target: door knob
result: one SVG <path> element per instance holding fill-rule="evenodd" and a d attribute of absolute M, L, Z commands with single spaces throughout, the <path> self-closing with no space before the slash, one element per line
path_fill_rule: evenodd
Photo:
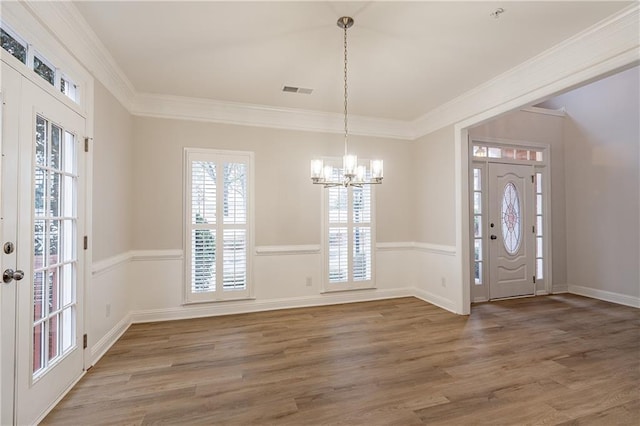
<path fill-rule="evenodd" d="M 24 272 L 21 270 L 17 270 L 15 271 L 11 269 L 6 269 L 3 273 L 3 282 L 5 283 L 9 283 L 13 280 L 19 281 L 23 279 L 24 277 Z"/>
<path fill-rule="evenodd" d="M 496 240 L 497 238 L 497 236 L 495 235 L 491 235 L 490 238 L 492 240 Z"/>

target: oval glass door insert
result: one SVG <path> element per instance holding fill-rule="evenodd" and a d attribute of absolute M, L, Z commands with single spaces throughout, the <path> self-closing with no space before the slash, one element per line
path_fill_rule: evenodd
<path fill-rule="evenodd" d="M 508 254 L 513 255 L 517 253 L 520 246 L 521 236 L 521 211 L 518 191 L 513 182 L 509 182 L 505 185 L 503 193 L 501 214 L 502 222 L 502 234 L 504 247 Z"/>

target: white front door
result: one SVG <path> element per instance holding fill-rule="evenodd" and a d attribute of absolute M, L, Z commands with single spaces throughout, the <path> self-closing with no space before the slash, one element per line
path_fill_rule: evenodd
<path fill-rule="evenodd" d="M 489 205 L 488 219 L 489 223 L 489 298 L 493 299 L 527 295 L 533 295 L 535 291 L 535 262 L 534 203 L 533 166 L 495 163 L 489 163 L 488 167 L 489 189 L 488 187 Z"/>
<path fill-rule="evenodd" d="M 2 132 L 2 270 L 6 271 L 2 286 L 2 424 L 30 424 L 38 421 L 48 409 L 83 373 L 83 251 L 82 242 L 84 234 L 84 154 L 80 148 L 86 120 L 3 62 L 2 67 L 3 121 Z M 10 254 L 4 247 L 8 242 L 15 247 Z"/>

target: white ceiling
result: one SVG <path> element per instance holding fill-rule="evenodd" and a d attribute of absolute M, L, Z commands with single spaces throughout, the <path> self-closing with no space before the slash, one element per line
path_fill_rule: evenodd
<path fill-rule="evenodd" d="M 391 119 L 412 120 L 557 44 L 633 3 L 608 1 L 564 2 L 399 2 L 237 2 L 92 1 L 74 3 L 138 92 L 210 99 L 251 104 L 330 112 L 342 112 L 343 33 L 335 24 L 342 15 L 354 16 L 355 24 L 349 31 L 349 112 L 358 115 Z M 312 95 L 282 93 L 283 85 L 313 88 Z M 498 20 L 489 16 L 498 6 L 506 9 Z"/>

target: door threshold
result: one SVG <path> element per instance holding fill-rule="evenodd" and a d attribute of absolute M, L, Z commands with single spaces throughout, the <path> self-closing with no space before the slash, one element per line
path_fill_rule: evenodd
<path fill-rule="evenodd" d="M 490 299 L 488 300 L 489 302 L 496 301 L 508 300 L 526 298 L 530 298 L 538 296 L 535 294 L 524 294 L 526 295 L 508 296 L 510 297 L 496 298 Z"/>

